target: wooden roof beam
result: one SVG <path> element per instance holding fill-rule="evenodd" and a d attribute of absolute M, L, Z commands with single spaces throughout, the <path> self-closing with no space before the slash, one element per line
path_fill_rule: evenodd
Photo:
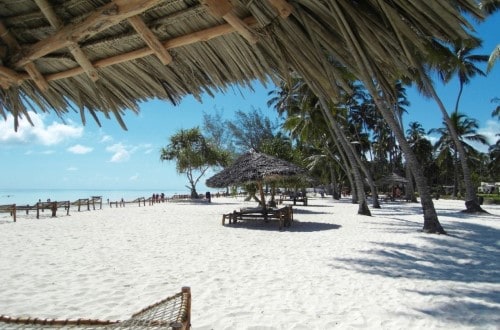
<path fill-rule="evenodd" d="M 50 37 L 44 39 L 25 49 L 22 57 L 12 62 L 13 66 L 22 66 L 52 52 L 62 48 L 71 46 L 71 44 L 87 38 L 107 29 L 130 17 L 137 15 L 147 10 L 161 2 L 163 0 L 113 0 L 113 1 L 97 9 L 85 19 L 79 22 L 71 24 L 65 26 Z"/>
<path fill-rule="evenodd" d="M 77 62 L 84 70 L 90 79 L 95 82 L 100 78 L 97 71 L 92 64 L 78 44 L 75 42 L 71 42 L 69 46 L 68 45 L 69 50 Z M 63 23 L 56 14 L 48 0 L 35 0 L 35 2 L 51 25 L 54 28 L 58 30 L 64 27 Z"/>
<path fill-rule="evenodd" d="M 23 79 L 23 77 L 15 71 L 9 68 L 2 66 L 0 66 L 0 79 L 2 82 L 2 87 L 7 88 L 4 86 L 9 86 L 19 84 Z"/>
<path fill-rule="evenodd" d="M 170 39 L 170 40 L 163 42 L 163 47 L 167 49 L 167 50 L 190 45 L 199 42 L 207 41 L 215 38 L 235 32 L 235 29 L 229 24 L 225 24 L 209 28 L 185 35 Z M 116 64 L 126 62 L 153 54 L 153 49 L 146 47 L 141 49 L 99 60 L 93 63 L 94 67 L 99 68 L 104 68 Z M 52 81 L 72 77 L 77 75 L 83 73 L 83 69 L 79 67 L 62 72 L 47 75 L 47 80 Z M 257 20 L 252 16 L 242 19 L 249 26 L 257 24 Z"/>
<path fill-rule="evenodd" d="M 293 6 L 289 4 L 286 0 L 267 0 L 277 11 L 281 18 L 287 18 L 293 11 Z"/>
<path fill-rule="evenodd" d="M 254 45 L 258 41 L 258 37 L 252 32 L 247 24 L 241 19 L 233 13 L 233 6 L 229 0 L 202 0 L 202 2 L 207 8 L 210 14 L 218 18 L 222 18 L 228 23 L 242 36 L 249 42 Z"/>
<path fill-rule="evenodd" d="M 155 55 L 159 58 L 161 62 L 165 65 L 169 64 L 172 60 L 172 56 L 168 52 L 162 44 L 139 16 L 134 16 L 129 18 L 128 17 L 128 21 L 145 42 L 153 51 Z"/>
<path fill-rule="evenodd" d="M 38 70 L 33 62 L 26 62 L 23 66 L 29 75 L 34 81 L 38 88 L 42 91 L 48 91 L 49 87 L 48 83 L 41 73 Z M 0 20 L 0 36 L 5 43 L 6 43 L 9 48 L 11 52 L 15 53 L 19 52 L 21 48 L 16 39 L 12 36 L 10 32 Z"/>

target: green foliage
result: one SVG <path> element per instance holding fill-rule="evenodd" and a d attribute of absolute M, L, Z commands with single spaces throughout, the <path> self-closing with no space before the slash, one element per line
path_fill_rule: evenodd
<path fill-rule="evenodd" d="M 196 189 L 196 185 L 200 179 L 211 166 L 226 166 L 229 160 L 229 154 L 225 151 L 212 144 L 201 134 L 200 129 L 197 127 L 190 129 L 182 129 L 170 137 L 170 143 L 165 147 L 161 149 L 160 159 L 163 161 L 176 161 L 176 168 L 178 173 L 186 174 L 190 184 L 191 193 L 192 197 L 197 197 Z"/>
<path fill-rule="evenodd" d="M 236 119 L 233 121 L 228 121 L 226 124 L 231 133 L 235 147 L 241 152 L 245 152 L 250 150 L 254 150 L 261 153 L 262 141 L 273 139 L 276 130 L 278 125 L 272 123 L 268 117 L 264 116 L 261 110 L 253 109 L 249 112 L 244 112 L 240 110 L 236 111 Z"/>

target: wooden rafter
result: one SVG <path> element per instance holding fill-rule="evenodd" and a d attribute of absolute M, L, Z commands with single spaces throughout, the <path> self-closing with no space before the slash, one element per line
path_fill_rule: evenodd
<path fill-rule="evenodd" d="M 164 65 L 169 64 L 172 60 L 171 56 L 162 44 L 139 16 L 133 16 L 129 18 L 128 17 L 128 21 L 145 42 L 152 50 L 155 55 L 159 58 Z"/>
<path fill-rule="evenodd" d="M 277 11 L 282 18 L 286 18 L 291 14 L 293 10 L 293 6 L 289 4 L 286 0 L 267 0 Z"/>
<path fill-rule="evenodd" d="M 20 75 L 15 71 L 3 66 L 0 66 L 0 86 L 5 89 L 8 89 L 10 86 L 18 84 L 23 80 L 23 77 Z"/>
<path fill-rule="evenodd" d="M 68 45 L 69 50 L 79 65 L 81 66 L 92 81 L 97 81 L 99 77 L 97 70 L 93 67 L 90 61 L 85 54 L 81 49 L 77 42 L 71 42 L 69 46 Z M 35 0 L 35 2 L 49 22 L 54 29 L 61 29 L 64 25 L 55 12 L 52 7 L 48 0 Z"/>
<path fill-rule="evenodd" d="M 78 42 L 96 34 L 109 28 L 128 18 L 139 14 L 158 4 L 161 0 L 115 0 L 97 9 L 85 19 L 79 22 L 71 24 L 65 26 L 50 37 L 44 39 L 27 48 L 21 58 L 14 61 L 13 66 L 20 67 L 39 58 L 52 52 L 66 47 L 70 47 L 72 43 Z"/>
<path fill-rule="evenodd" d="M 33 62 L 26 62 L 23 66 L 29 75 L 34 81 L 37 86 L 41 91 L 45 91 L 49 89 L 49 85 L 43 76 L 38 70 Z M 0 23 L 0 36 L 5 43 L 9 47 L 10 51 L 14 53 L 19 52 L 21 48 L 16 39 L 12 36 L 10 32 L 5 26 L 1 20 Z M 1 85 L 4 86 L 6 83 L 5 79 Z"/>
<path fill-rule="evenodd" d="M 247 24 L 237 16 L 233 12 L 233 6 L 229 0 L 202 0 L 202 2 L 207 8 L 210 14 L 214 16 L 219 18 L 221 17 L 235 29 L 241 35 L 248 41 L 254 45 L 258 40 L 257 36 L 252 32 Z"/>
<path fill-rule="evenodd" d="M 193 44 L 199 42 L 207 41 L 212 39 L 218 37 L 232 33 L 236 31 L 234 27 L 229 24 L 224 24 L 202 30 L 186 35 L 174 38 L 162 43 L 163 47 L 168 50 Z M 153 50 L 146 46 L 145 48 L 99 60 L 93 63 L 94 68 L 104 68 L 116 64 L 126 62 L 153 54 Z M 79 67 L 66 71 L 47 75 L 46 79 L 50 81 L 62 79 L 75 76 L 83 73 L 83 69 Z M 257 24 L 257 20 L 252 16 L 243 19 L 243 21 L 246 25 L 251 26 Z"/>

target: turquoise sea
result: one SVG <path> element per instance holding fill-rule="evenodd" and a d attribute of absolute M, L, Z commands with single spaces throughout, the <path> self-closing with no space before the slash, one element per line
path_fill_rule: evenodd
<path fill-rule="evenodd" d="M 155 194 L 159 194 L 164 193 L 166 197 L 170 197 L 175 194 L 189 194 L 188 189 L 180 190 L 139 189 L 135 190 L 113 190 L 85 189 L 81 190 L 73 189 L 0 189 L 0 205 L 11 204 L 23 205 L 24 204 L 34 204 L 40 200 L 45 202 L 49 199 L 52 201 L 68 201 L 72 202 L 81 199 L 89 198 L 93 196 L 101 196 L 104 202 L 108 199 L 111 201 L 117 201 L 122 198 L 125 200 L 133 200 L 139 197 L 143 197 L 147 198 Z"/>

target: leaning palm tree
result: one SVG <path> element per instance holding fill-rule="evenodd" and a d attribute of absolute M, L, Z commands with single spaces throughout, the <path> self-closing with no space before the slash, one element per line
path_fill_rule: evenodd
<path fill-rule="evenodd" d="M 445 79 L 446 73 L 450 71 L 450 65 L 447 64 L 450 58 L 455 56 L 447 47 L 437 42 L 435 42 L 429 45 L 428 51 L 430 55 L 424 60 L 417 57 L 413 75 L 410 79 L 415 82 L 419 90 L 424 96 L 432 98 L 438 106 L 444 121 L 449 129 L 450 137 L 454 144 L 454 147 L 460 160 L 459 164 L 461 165 L 466 194 L 465 198 L 466 212 L 472 213 L 477 212 L 484 212 L 479 203 L 477 196 L 476 190 L 473 183 L 471 173 L 467 159 L 467 154 L 448 112 L 444 104 L 438 94 L 430 77 L 430 72 L 435 69 Z M 467 43 L 469 45 L 478 44 L 481 42 L 475 38 L 472 42 L 472 36 Z"/>
<path fill-rule="evenodd" d="M 283 89 L 273 94 L 279 95 L 279 97 L 271 99 L 269 104 L 276 104 L 277 111 L 286 111 L 290 114 L 304 113 L 309 113 L 310 117 L 315 116 L 317 121 L 324 121 L 326 130 L 329 135 L 335 143 L 346 161 L 346 167 L 350 169 L 355 185 L 352 187 L 357 194 L 353 194 L 353 202 L 357 202 L 359 206 L 357 214 L 372 215 L 367 205 L 364 190 L 364 181 L 361 172 L 363 170 L 360 165 L 359 157 L 355 152 L 347 137 L 345 136 L 346 132 L 335 118 L 338 113 L 341 109 L 331 106 L 323 107 L 318 103 L 318 99 L 310 89 L 309 86 L 303 79 L 296 78 L 290 83 L 283 82 L 281 88 Z"/>
<path fill-rule="evenodd" d="M 450 117 L 453 126 L 453 130 L 458 134 L 460 142 L 463 148 L 462 148 L 467 154 L 471 154 L 476 149 L 468 142 L 474 142 L 485 145 L 488 145 L 486 137 L 477 133 L 478 125 L 476 120 L 460 113 L 452 113 Z M 449 152 L 453 155 L 454 173 L 454 181 L 453 196 L 456 197 L 458 192 L 458 185 L 459 169 L 458 171 L 459 162 L 458 151 L 454 142 L 451 136 L 451 130 L 447 123 L 443 121 L 443 127 L 432 129 L 428 133 L 436 133 L 440 136 L 438 141 L 436 142 L 435 147 L 439 152 Z"/>
<path fill-rule="evenodd" d="M 447 83 L 455 76 L 457 76 L 459 83 L 459 90 L 455 105 L 454 111 L 456 114 L 459 110 L 459 104 L 463 91 L 465 85 L 469 83 L 471 79 L 477 75 L 483 76 L 487 75 L 483 71 L 476 66 L 476 63 L 483 63 L 488 61 L 488 55 L 482 55 L 472 54 L 472 51 L 481 45 L 480 41 L 476 39 L 468 39 L 466 40 L 459 40 L 455 42 L 453 46 L 454 48 L 450 55 L 445 57 L 443 63 L 438 63 L 439 68 L 439 73 L 443 81 Z"/>

